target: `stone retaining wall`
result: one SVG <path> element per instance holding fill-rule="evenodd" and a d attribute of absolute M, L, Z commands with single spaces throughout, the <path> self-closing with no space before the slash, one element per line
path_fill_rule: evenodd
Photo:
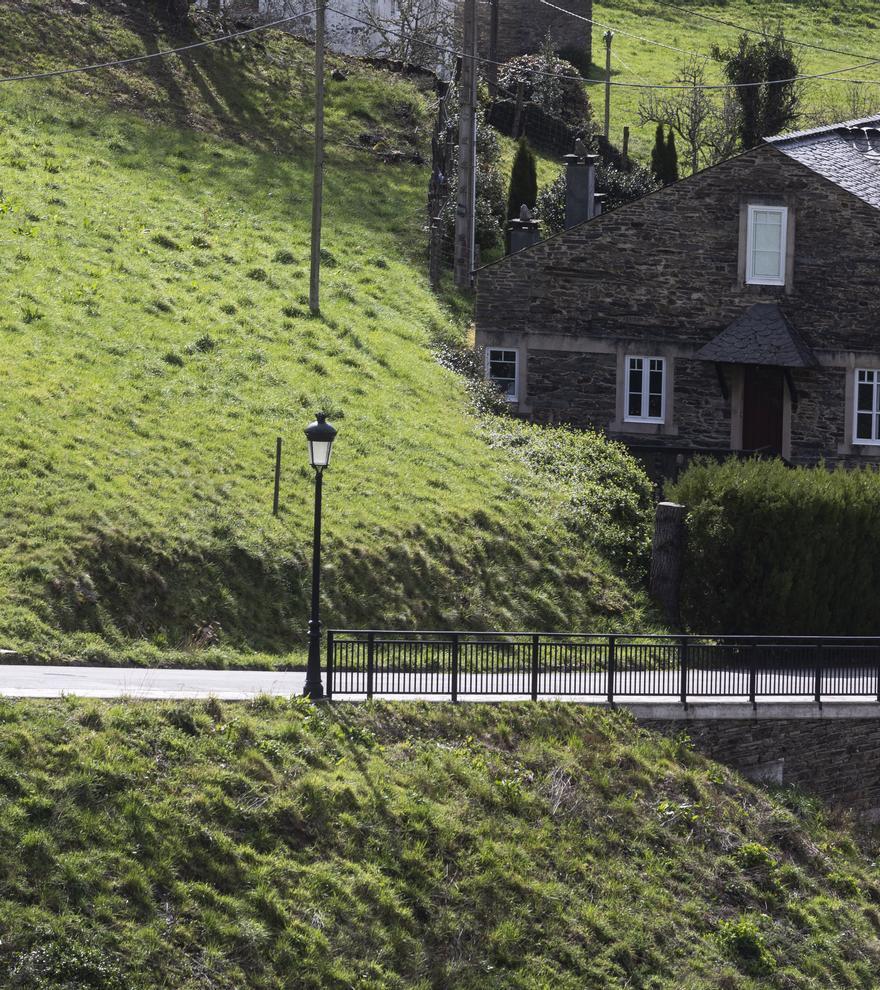
<path fill-rule="evenodd" d="M 686 732 L 697 750 L 712 759 L 735 768 L 751 779 L 796 786 L 831 803 L 848 807 L 874 820 L 880 820 L 880 718 L 798 719 L 671 721 L 646 721 L 646 726 L 670 735 Z"/>

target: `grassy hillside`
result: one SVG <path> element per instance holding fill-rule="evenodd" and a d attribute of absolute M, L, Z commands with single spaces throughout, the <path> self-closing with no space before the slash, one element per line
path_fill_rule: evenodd
<path fill-rule="evenodd" d="M 306 703 L 112 705 L 71 701 L 0 706 L 0 983 L 30 990 L 69 987 L 121 990 L 167 987 L 443 990 L 606 990 L 637 987 L 654 990 L 825 990 L 875 987 L 880 973 L 880 881 L 874 852 L 842 824 L 833 825 L 815 804 L 789 794 L 771 798 L 676 742 L 637 729 L 624 714 L 553 705 L 475 706 L 362 705 L 315 708 Z"/>
<path fill-rule="evenodd" d="M 638 3 L 628 0 L 596 0 L 593 17 L 598 21 L 634 35 L 677 48 L 707 54 L 714 43 L 726 48 L 734 46 L 739 34 L 736 29 L 697 17 L 697 11 L 754 29 L 781 23 L 790 39 L 867 55 L 865 59 L 802 48 L 797 49 L 803 60 L 803 73 L 819 73 L 868 62 L 880 48 L 880 11 L 871 0 L 675 0 L 680 10 L 650 2 Z M 666 83 L 673 82 L 679 62 L 688 56 L 616 33 L 612 46 L 612 69 L 615 81 Z M 633 128 L 633 152 L 645 162 L 649 157 L 654 127 L 637 125 L 640 90 L 617 88 L 612 91 L 612 140 L 619 144 L 625 124 Z M 839 111 L 839 119 L 850 117 L 848 83 L 819 80 L 805 83 L 804 100 L 806 113 Z M 589 91 L 597 121 L 604 117 L 604 86 L 595 85 Z M 596 27 L 593 33 L 594 61 L 604 66 L 603 29 Z M 870 113 L 880 109 L 880 82 L 864 88 L 863 97 L 871 102 Z M 845 74 L 850 78 L 880 79 L 876 66 Z M 717 64 L 709 62 L 708 81 L 723 82 Z"/>
<path fill-rule="evenodd" d="M 640 623 L 641 604 L 595 548 L 594 527 L 567 523 L 572 494 L 558 485 L 552 462 L 537 472 L 527 459 L 485 438 L 499 430 L 476 417 L 464 380 L 441 366 L 432 352 L 464 332 L 427 288 L 421 251 L 426 170 L 412 163 L 386 164 L 386 150 L 415 155 L 425 134 L 430 96 L 410 82 L 345 62 L 346 80 L 329 82 L 322 318 L 307 315 L 311 148 L 307 133 L 311 52 L 304 44 L 274 33 L 145 68 L 0 87 L 0 464 L 0 642 L 40 656 L 96 660 L 209 658 L 202 646 L 280 655 L 300 644 L 305 619 L 311 522 L 311 482 L 301 430 L 322 406 L 341 430 L 325 488 L 327 620 L 339 624 L 607 627 Z M 5 71 L 90 61 L 180 42 L 135 5 L 72 13 L 61 3 L 0 5 L 0 43 Z M 275 436 L 286 439 L 280 519 L 270 515 Z M 644 522 L 645 482 L 630 471 L 626 484 L 640 495 Z M 267 662 L 267 656 L 229 656 L 228 662 Z"/>

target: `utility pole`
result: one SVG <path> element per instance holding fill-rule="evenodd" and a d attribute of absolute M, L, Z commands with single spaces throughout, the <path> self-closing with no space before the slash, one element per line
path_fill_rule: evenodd
<path fill-rule="evenodd" d="M 611 90 L 611 47 L 614 34 L 612 30 L 607 30 L 604 35 L 604 40 L 606 48 L 605 83 L 605 103 L 604 126 L 604 136 L 607 142 L 610 135 L 610 112 Z"/>
<path fill-rule="evenodd" d="M 476 171 L 477 20 L 476 0 L 465 0 L 464 8 L 463 55 L 462 60 L 458 163 L 458 181 L 455 226 L 454 282 L 459 289 L 470 289 L 474 263 Z"/>
<path fill-rule="evenodd" d="M 315 110 L 313 184 L 309 305 L 311 315 L 318 315 L 320 311 L 320 267 L 324 150 L 324 44 L 325 22 L 325 0 L 317 0 L 315 47 Z"/>
<path fill-rule="evenodd" d="M 499 0 L 489 0 L 490 15 L 489 28 L 489 35 L 488 64 L 486 68 L 486 75 L 489 86 L 490 95 L 494 98 L 497 88 L 498 63 Z"/>

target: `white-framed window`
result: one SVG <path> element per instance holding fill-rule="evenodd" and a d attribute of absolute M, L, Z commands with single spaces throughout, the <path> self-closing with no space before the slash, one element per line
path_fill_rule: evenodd
<path fill-rule="evenodd" d="M 747 214 L 746 276 L 747 284 L 768 285 L 784 285 L 786 273 L 786 249 L 788 218 L 788 209 L 783 206 L 766 206 L 749 204 Z"/>
<path fill-rule="evenodd" d="M 857 444 L 870 445 L 880 445 L 880 369 L 855 369 L 853 442 Z"/>
<path fill-rule="evenodd" d="M 486 348 L 486 369 L 487 377 L 501 389 L 508 401 L 514 402 L 518 400 L 519 370 L 519 355 L 517 350 L 502 348 Z"/>
<path fill-rule="evenodd" d="M 661 357 L 639 356 L 628 356 L 626 360 L 624 421 L 662 423 L 665 419 L 666 375 L 666 360 Z"/>

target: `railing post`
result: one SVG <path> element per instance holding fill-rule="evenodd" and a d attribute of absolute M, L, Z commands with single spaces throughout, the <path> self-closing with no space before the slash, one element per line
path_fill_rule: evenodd
<path fill-rule="evenodd" d="M 369 631 L 367 641 L 367 698 L 371 700 L 373 696 L 374 680 L 374 633 Z"/>
<path fill-rule="evenodd" d="M 609 705 L 613 705 L 614 701 L 616 653 L 616 638 L 613 634 L 608 637 L 608 667 L 607 700 Z"/>
<path fill-rule="evenodd" d="M 877 689 L 877 700 L 880 704 L 880 663 L 876 667 Z M 877 646 L 875 642 L 875 650 L 876 652 Z"/>
<path fill-rule="evenodd" d="M 333 630 L 328 630 L 327 635 L 327 661 L 326 688 L 325 693 L 328 701 L 332 700 L 333 690 L 334 668 L 334 651 L 335 647 Z"/>
<path fill-rule="evenodd" d="M 679 641 L 680 684 L 680 700 L 683 705 L 687 705 L 688 666 L 688 642 L 683 636 Z"/>
<path fill-rule="evenodd" d="M 453 634 L 452 645 L 451 674 L 451 700 L 454 704 L 458 699 L 459 660 L 459 637 L 457 633 Z"/>
<path fill-rule="evenodd" d="M 817 645 L 817 661 L 814 676 L 814 702 L 818 704 L 821 703 L 821 694 L 823 670 L 822 662 L 823 658 L 823 643 L 820 641 Z"/>
<path fill-rule="evenodd" d="M 540 639 L 539 634 L 533 634 L 532 640 L 531 663 L 531 700 L 536 701 L 538 697 L 539 665 Z"/>
<path fill-rule="evenodd" d="M 757 664 L 756 649 L 757 651 L 757 642 L 752 640 L 749 661 L 749 701 L 754 705 L 756 701 L 756 686 Z"/>

